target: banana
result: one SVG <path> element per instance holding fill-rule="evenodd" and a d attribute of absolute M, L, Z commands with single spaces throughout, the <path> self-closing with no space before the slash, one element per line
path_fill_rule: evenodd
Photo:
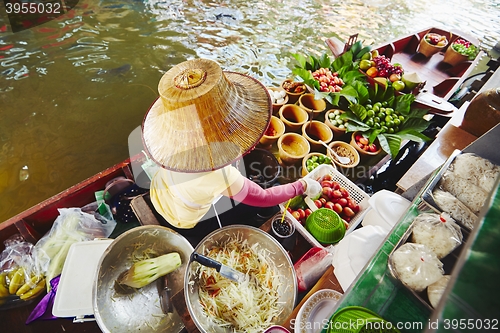
<path fill-rule="evenodd" d="M 16 291 L 16 295 L 19 296 L 27 292 L 31 289 L 35 287 L 36 287 L 37 283 L 43 278 L 41 275 L 35 275 L 28 281 L 23 285 Z"/>
<path fill-rule="evenodd" d="M 9 296 L 9 291 L 7 287 L 6 286 L 6 274 L 7 273 L 4 272 L 0 273 L 0 298 L 3 297 Z"/>
<path fill-rule="evenodd" d="M 35 287 L 30 290 L 27 292 L 21 295 L 20 294 L 20 299 L 24 300 L 28 300 L 32 298 L 36 297 L 44 291 L 46 281 L 44 277 L 43 279 L 38 282 Z"/>
<path fill-rule="evenodd" d="M 17 269 L 17 270 L 14 275 L 13 275 L 9 285 L 9 293 L 13 295 L 16 294 L 17 290 L 24 284 L 25 277 L 24 276 L 24 268 L 20 267 L 22 268 Z"/>

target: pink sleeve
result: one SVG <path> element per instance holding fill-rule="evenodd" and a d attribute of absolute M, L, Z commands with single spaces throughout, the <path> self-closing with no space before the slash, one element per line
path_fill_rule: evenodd
<path fill-rule="evenodd" d="M 235 200 L 251 206 L 260 207 L 269 207 L 277 205 L 286 201 L 289 199 L 304 193 L 304 187 L 302 182 L 298 181 L 265 189 L 261 188 L 259 185 L 244 177 L 244 184 L 241 190 L 237 194 L 231 197 Z"/>

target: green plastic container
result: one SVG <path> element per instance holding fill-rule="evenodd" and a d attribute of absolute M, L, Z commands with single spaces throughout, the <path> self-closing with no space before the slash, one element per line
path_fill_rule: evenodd
<path fill-rule="evenodd" d="M 306 230 L 322 244 L 331 244 L 336 243 L 344 237 L 346 230 L 344 222 L 337 213 L 330 209 L 324 208 L 319 208 L 319 209 L 311 213 L 306 220 L 305 225 Z"/>
<path fill-rule="evenodd" d="M 337 311 L 330 319 L 328 328 L 326 332 L 329 333 L 400 333 L 393 324 L 385 320 L 372 311 L 366 308 L 358 306 L 348 306 Z"/>

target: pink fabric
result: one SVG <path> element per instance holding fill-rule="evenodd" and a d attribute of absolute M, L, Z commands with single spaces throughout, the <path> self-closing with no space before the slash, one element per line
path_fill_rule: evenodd
<path fill-rule="evenodd" d="M 277 205 L 284 202 L 293 197 L 303 194 L 304 188 L 302 182 L 298 181 L 265 189 L 259 187 L 261 186 L 246 178 L 244 180 L 244 184 L 240 192 L 233 196 L 232 197 L 233 199 L 248 205 L 258 207 L 269 207 Z"/>

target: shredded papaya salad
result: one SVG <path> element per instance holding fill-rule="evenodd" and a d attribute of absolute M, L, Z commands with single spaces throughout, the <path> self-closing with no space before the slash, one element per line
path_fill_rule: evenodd
<path fill-rule="evenodd" d="M 223 277 L 214 269 L 200 265 L 197 273 L 199 277 L 199 297 L 204 313 L 217 325 L 230 328 L 233 332 L 260 333 L 270 326 L 282 310 L 279 301 L 278 287 L 280 279 L 271 260 L 267 249 L 260 248 L 258 244 L 249 245 L 246 240 L 236 239 L 231 239 L 223 245 L 215 246 L 208 251 L 206 255 L 226 265 L 246 274 L 245 280 L 240 283 L 235 282 Z"/>

